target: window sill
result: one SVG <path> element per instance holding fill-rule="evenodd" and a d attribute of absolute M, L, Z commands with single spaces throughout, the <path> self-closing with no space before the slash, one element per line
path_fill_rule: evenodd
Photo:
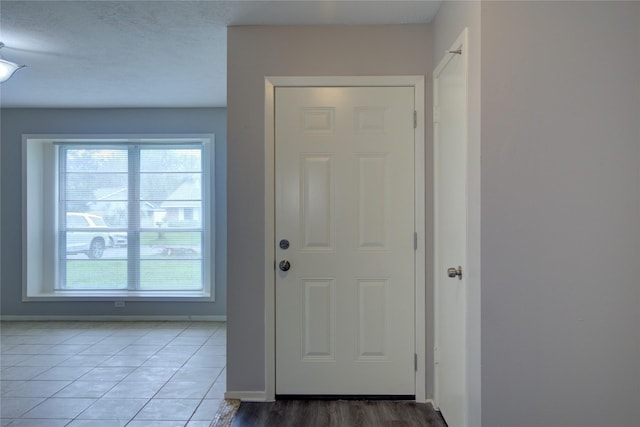
<path fill-rule="evenodd" d="M 96 291 L 57 291 L 49 293 L 40 293 L 23 297 L 23 302 L 50 301 L 168 301 L 191 302 L 215 302 L 214 297 L 207 293 L 202 291 Z"/>

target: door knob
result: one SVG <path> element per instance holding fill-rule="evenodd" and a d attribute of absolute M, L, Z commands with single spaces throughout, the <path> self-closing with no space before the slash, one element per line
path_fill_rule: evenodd
<path fill-rule="evenodd" d="M 462 280 L 462 270 L 461 266 L 458 266 L 457 270 L 455 267 L 448 268 L 447 272 L 449 278 L 454 278 L 457 276 L 459 280 Z"/>
<path fill-rule="evenodd" d="M 285 260 L 281 260 L 279 264 L 279 268 L 280 270 L 285 272 L 289 270 L 290 269 L 290 265 L 289 261 Z"/>

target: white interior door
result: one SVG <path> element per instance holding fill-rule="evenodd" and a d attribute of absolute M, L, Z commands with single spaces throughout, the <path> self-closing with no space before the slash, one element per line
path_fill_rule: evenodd
<path fill-rule="evenodd" d="M 275 287 L 276 307 L 276 395 L 415 395 L 414 346 L 415 315 L 414 302 L 414 87 L 277 87 L 275 93 L 275 251 L 277 259 Z"/>
<path fill-rule="evenodd" d="M 467 81 L 465 32 L 451 49 L 460 53 L 448 53 L 434 72 L 434 133 L 435 207 L 435 257 L 434 270 L 436 321 L 436 402 L 449 427 L 462 427 L 466 425 L 467 398 L 466 389 L 466 288 L 465 271 L 467 244 Z"/>

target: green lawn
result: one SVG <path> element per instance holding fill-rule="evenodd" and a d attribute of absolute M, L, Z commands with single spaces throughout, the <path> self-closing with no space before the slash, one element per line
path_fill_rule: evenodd
<path fill-rule="evenodd" d="M 195 260 L 165 259 L 159 260 L 147 260 L 141 262 L 140 281 L 140 289 L 147 290 L 196 290 L 201 288 L 201 261 Z M 72 289 L 126 289 L 127 275 L 127 266 L 126 261 L 116 260 L 68 260 L 67 265 L 66 287 Z"/>

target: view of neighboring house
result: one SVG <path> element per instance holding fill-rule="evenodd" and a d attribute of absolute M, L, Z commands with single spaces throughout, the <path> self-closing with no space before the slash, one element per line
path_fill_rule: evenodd
<path fill-rule="evenodd" d="M 166 213 L 165 220 L 168 227 L 176 226 L 187 227 L 191 224 L 196 225 L 200 224 L 202 217 L 202 202 L 201 200 L 202 194 L 200 177 L 195 177 L 184 182 L 162 202 L 160 206 L 164 213 Z"/>
<path fill-rule="evenodd" d="M 126 226 L 127 222 L 127 189 L 123 187 L 113 187 L 109 188 L 99 188 L 94 191 L 95 201 L 87 203 L 90 213 L 103 217 L 109 226 L 115 227 Z M 164 208 L 155 206 L 150 202 L 146 201 L 141 203 L 140 209 L 141 211 L 141 227 L 146 228 L 158 227 L 165 222 L 166 212 Z"/>
<path fill-rule="evenodd" d="M 181 184 L 163 201 L 153 203 L 149 201 L 142 201 L 140 208 L 141 212 L 140 225 L 144 228 L 167 227 L 182 227 L 199 226 L 202 218 L 202 202 L 201 178 L 197 176 L 186 180 Z M 104 187 L 94 191 L 95 201 L 87 203 L 88 212 L 102 217 L 111 227 L 127 226 L 127 189 L 123 187 Z"/>

